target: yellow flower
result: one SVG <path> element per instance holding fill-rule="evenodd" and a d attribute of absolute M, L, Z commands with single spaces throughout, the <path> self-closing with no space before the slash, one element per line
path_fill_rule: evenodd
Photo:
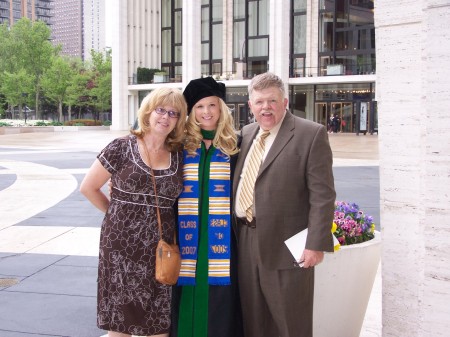
<path fill-rule="evenodd" d="M 373 222 L 371 225 L 371 232 L 374 233 L 375 229 L 375 225 Z"/>
<path fill-rule="evenodd" d="M 331 232 L 334 233 L 337 229 L 337 225 L 334 221 L 332 225 Z"/>
<path fill-rule="evenodd" d="M 334 222 L 333 222 L 331 230 L 332 233 L 336 232 L 337 228 L 337 224 Z M 340 245 L 338 242 L 334 247 L 334 251 L 338 251 L 340 249 Z M 335 235 L 333 234 L 332 234 L 333 236 Z"/>

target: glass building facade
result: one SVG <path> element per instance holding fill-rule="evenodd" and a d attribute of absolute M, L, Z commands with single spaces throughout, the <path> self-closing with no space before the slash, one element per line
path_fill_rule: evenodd
<path fill-rule="evenodd" d="M 340 132 L 357 132 L 365 129 L 360 123 L 359 115 L 362 108 L 368 114 L 366 130 L 370 132 L 377 131 L 375 95 L 376 62 L 375 47 L 374 0 L 201 0 L 199 16 L 200 28 L 194 39 L 200 40 L 199 76 L 213 76 L 227 85 L 227 103 L 233 112 L 237 129 L 252 120 L 248 107 L 247 85 L 250 79 L 256 75 L 273 69 L 270 58 L 280 53 L 286 61 L 286 76 L 281 76 L 288 85 L 289 110 L 296 115 L 326 125 L 331 117 L 337 115 L 341 118 Z M 183 52 L 187 49 L 183 45 L 183 20 L 191 20 L 189 16 L 183 17 L 183 0 L 161 0 L 161 68 L 168 74 L 166 82 L 182 83 L 184 67 L 198 66 L 194 64 L 183 65 Z M 271 51 L 270 46 L 282 39 L 286 49 Z M 272 28 L 288 19 L 288 29 L 283 31 Z M 189 7 L 191 2 L 185 2 Z"/>

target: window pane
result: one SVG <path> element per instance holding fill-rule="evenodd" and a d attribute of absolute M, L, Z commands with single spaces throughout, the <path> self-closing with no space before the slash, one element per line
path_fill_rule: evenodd
<path fill-rule="evenodd" d="M 234 19 L 245 19 L 245 0 L 234 0 L 233 7 L 233 13 Z"/>
<path fill-rule="evenodd" d="M 171 37 L 171 30 L 163 30 L 162 33 L 162 42 L 161 44 L 162 48 L 161 55 L 162 61 L 163 63 L 167 63 L 171 62 L 171 44 L 172 46 Z"/>
<path fill-rule="evenodd" d="M 374 24 L 374 1 L 352 1 L 350 9 L 350 23 L 356 25 L 361 25 Z"/>
<path fill-rule="evenodd" d="M 176 79 L 181 81 L 182 70 L 182 66 L 175 66 L 175 76 L 178 77 L 180 77 Z"/>
<path fill-rule="evenodd" d="M 212 50 L 213 56 L 212 54 L 212 59 L 222 59 L 222 41 L 223 37 L 222 30 L 222 24 L 216 24 L 212 26 L 212 32 L 213 36 L 212 43 Z"/>
<path fill-rule="evenodd" d="M 305 59 L 303 58 L 296 58 L 294 59 L 293 70 L 293 76 L 296 77 L 304 77 L 305 75 L 304 71 L 305 63 Z"/>
<path fill-rule="evenodd" d="M 249 10 L 248 17 L 248 27 L 249 33 L 248 31 L 249 36 L 256 36 L 258 35 L 257 24 L 257 2 L 253 1 L 254 2 L 250 2 L 248 6 Z"/>
<path fill-rule="evenodd" d="M 182 46 L 175 46 L 175 62 L 182 62 Z"/>
<path fill-rule="evenodd" d="M 202 48 L 201 55 L 201 60 L 204 61 L 209 60 L 209 43 L 202 43 L 201 48 Z"/>
<path fill-rule="evenodd" d="M 245 23 L 243 22 L 236 22 L 234 23 L 233 36 L 233 58 L 237 58 L 242 59 L 246 56 L 244 55 L 245 29 Z"/>
<path fill-rule="evenodd" d="M 201 40 L 204 41 L 209 41 L 209 7 L 204 7 L 203 9 L 202 7 L 201 18 Z"/>
<path fill-rule="evenodd" d="M 320 52 L 331 51 L 333 46 L 333 17 L 332 13 L 322 13 L 320 17 L 319 36 L 319 50 Z"/>
<path fill-rule="evenodd" d="M 162 27 L 170 27 L 171 25 L 171 14 L 172 10 L 171 9 L 171 2 L 169 1 L 162 1 L 161 20 Z"/>
<path fill-rule="evenodd" d="M 174 43 L 181 43 L 182 41 L 182 14 L 180 11 L 176 11 L 175 14 L 174 30 L 175 34 L 174 39 L 175 39 Z"/>
<path fill-rule="evenodd" d="M 293 3 L 294 11 L 295 12 L 299 12 L 306 11 L 307 9 L 307 1 L 305 0 L 294 0 L 294 5 Z"/>
<path fill-rule="evenodd" d="M 174 3 L 175 1 L 174 7 L 175 5 L 175 9 L 181 9 L 182 7 L 182 2 L 184 1 L 180 0 L 175 0 Z M 168 1 L 164 1 L 162 2 L 166 2 Z"/>
<path fill-rule="evenodd" d="M 201 67 L 201 74 L 203 75 L 207 75 L 205 76 L 211 75 L 209 69 L 209 64 L 202 64 Z"/>
<path fill-rule="evenodd" d="M 249 40 L 249 57 L 253 57 L 268 56 L 268 38 L 260 38 L 258 39 L 253 39 Z"/>
<path fill-rule="evenodd" d="M 213 6 L 212 11 L 212 18 L 213 22 L 216 21 L 222 21 L 223 13 L 223 0 L 213 0 L 212 5 Z"/>
<path fill-rule="evenodd" d="M 259 20 L 258 24 L 259 26 L 258 35 L 268 35 L 269 33 L 269 15 L 268 4 L 268 0 L 262 0 L 258 2 L 260 3 L 259 7 Z"/>
<path fill-rule="evenodd" d="M 306 53 L 306 15 L 298 15 L 294 17 L 294 37 L 293 46 L 294 46 L 293 50 L 294 54 L 299 54 Z"/>
<path fill-rule="evenodd" d="M 221 75 L 222 72 L 221 63 L 213 63 L 212 66 L 212 73 L 215 75 Z"/>
<path fill-rule="evenodd" d="M 339 31 L 341 32 L 336 32 L 336 50 L 338 51 L 351 50 L 355 50 L 353 49 L 357 47 L 354 43 L 353 36 L 353 31 Z"/>

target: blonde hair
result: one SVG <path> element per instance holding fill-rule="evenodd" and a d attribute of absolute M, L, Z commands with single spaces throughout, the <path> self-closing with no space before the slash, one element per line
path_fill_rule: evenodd
<path fill-rule="evenodd" d="M 151 133 L 151 127 L 149 121 L 150 114 L 154 112 L 155 108 L 165 106 L 170 106 L 176 109 L 180 114 L 175 127 L 169 134 L 166 139 L 165 143 L 170 152 L 181 150 L 184 137 L 187 112 L 187 105 L 181 90 L 174 88 L 157 88 L 148 94 L 142 101 L 139 109 L 137 113 L 138 117 L 138 125 L 137 129 L 129 131 L 133 134 L 140 138 L 142 138 L 147 132 Z"/>
<path fill-rule="evenodd" d="M 216 131 L 215 136 L 213 140 L 212 145 L 217 148 L 222 152 L 230 156 L 239 152 L 237 145 L 237 136 L 234 127 L 234 123 L 232 115 L 228 107 L 222 99 L 218 97 L 220 110 L 220 114 Z M 190 154 L 195 154 L 196 151 L 203 138 L 200 125 L 196 120 L 194 111 L 192 111 L 188 117 L 186 125 L 186 135 L 184 147 L 188 152 Z"/>

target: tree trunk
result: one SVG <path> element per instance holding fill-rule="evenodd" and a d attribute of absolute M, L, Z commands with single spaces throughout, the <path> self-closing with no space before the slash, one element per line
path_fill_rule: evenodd
<path fill-rule="evenodd" d="M 19 111 L 19 118 L 20 120 L 24 119 L 24 115 L 22 103 L 21 105 L 20 103 L 18 107 Z"/>
<path fill-rule="evenodd" d="M 36 118 L 37 120 L 41 120 L 42 119 L 42 115 L 40 110 L 39 107 L 39 90 L 37 90 L 35 97 L 35 106 Z"/>
<path fill-rule="evenodd" d="M 63 115 L 62 105 L 62 101 L 59 101 L 58 103 L 59 119 L 58 121 L 60 122 L 64 122 Z"/>

